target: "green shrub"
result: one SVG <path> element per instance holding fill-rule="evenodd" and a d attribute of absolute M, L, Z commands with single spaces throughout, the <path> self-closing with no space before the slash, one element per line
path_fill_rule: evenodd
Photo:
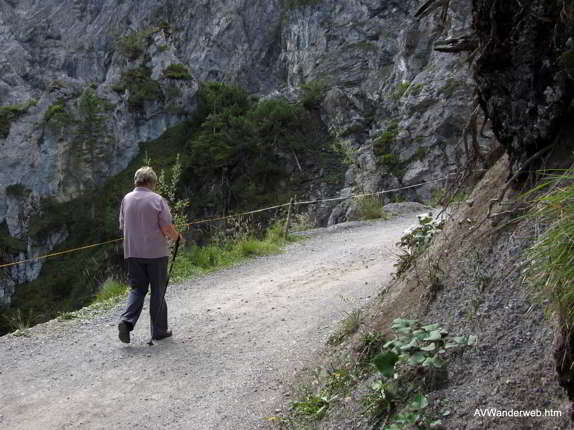
<path fill-rule="evenodd" d="M 400 132 L 399 127 L 399 123 L 397 120 L 393 120 L 387 128 L 377 136 L 374 140 L 374 145 L 375 155 L 379 155 L 379 153 L 383 153 L 388 150 L 388 146 L 394 143 Z"/>
<path fill-rule="evenodd" d="M 0 107 L 0 138 L 7 138 L 9 134 L 12 121 L 25 114 L 31 106 L 35 106 L 37 102 L 35 100 L 31 100 L 26 103 L 18 105 L 12 105 Z"/>
<path fill-rule="evenodd" d="M 317 109 L 320 105 L 322 101 L 327 85 L 325 81 L 321 80 L 313 80 L 302 85 L 301 88 L 303 91 L 303 95 L 301 101 L 302 105 L 307 109 Z"/>
<path fill-rule="evenodd" d="M 123 72 L 121 76 L 120 82 L 113 87 L 114 90 L 120 92 L 127 90 L 129 92 L 128 101 L 128 106 L 131 111 L 143 111 L 145 107 L 145 103 L 163 100 L 164 96 L 161 87 L 159 83 L 151 78 L 151 68 L 144 66 L 143 66 Z"/>
<path fill-rule="evenodd" d="M 171 64 L 164 70 L 162 76 L 167 79 L 186 80 L 190 80 L 193 78 L 185 65 L 181 64 Z"/>
<path fill-rule="evenodd" d="M 31 190 L 25 186 L 21 184 L 12 184 L 6 187 L 6 194 L 15 197 L 20 198 L 27 197 L 31 192 Z"/>
<path fill-rule="evenodd" d="M 4 252 L 9 253 L 7 254 L 22 252 L 27 250 L 27 245 L 25 241 L 14 237 L 9 234 L 9 229 L 5 220 L 4 222 L 0 223 L 0 249 L 3 251 L 0 251 L 0 257 L 3 256 Z"/>
<path fill-rule="evenodd" d="M 44 122 L 52 126 L 62 127 L 73 123 L 74 119 L 72 115 L 67 108 L 64 100 L 59 100 L 50 106 L 49 106 L 44 115 Z"/>
<path fill-rule="evenodd" d="M 119 54 L 133 61 L 139 58 L 144 53 L 150 42 L 152 36 L 158 29 L 149 28 L 149 29 L 140 30 L 121 37 L 116 44 L 116 48 Z"/>

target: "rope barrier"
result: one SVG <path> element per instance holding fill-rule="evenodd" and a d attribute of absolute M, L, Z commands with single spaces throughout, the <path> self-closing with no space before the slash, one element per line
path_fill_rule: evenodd
<path fill-rule="evenodd" d="M 374 195 L 381 195 L 387 193 L 413 188 L 445 180 L 449 175 L 442 178 L 426 182 L 398 188 L 370 193 L 366 193 L 335 198 L 304 201 L 290 203 L 286 203 L 242 213 L 219 217 L 202 219 L 185 224 L 188 228 L 193 225 L 197 225 L 239 217 L 275 209 L 286 207 L 292 204 L 297 206 L 307 204 L 311 204 L 344 200 L 352 198 L 363 197 Z M 87 245 L 62 251 L 35 257 L 10 263 L 0 264 L 0 268 L 6 268 L 26 263 L 71 253 L 108 244 L 118 242 L 123 240 L 123 238 L 118 238 L 94 244 Z"/>

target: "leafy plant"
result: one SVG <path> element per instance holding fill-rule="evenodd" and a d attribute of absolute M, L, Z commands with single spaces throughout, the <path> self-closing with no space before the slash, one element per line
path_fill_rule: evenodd
<path fill-rule="evenodd" d="M 428 399 L 423 394 L 418 394 L 412 401 L 395 416 L 393 418 L 389 426 L 385 426 L 383 430 L 404 430 L 413 428 L 420 429 L 432 429 L 437 428 L 442 424 L 441 420 L 432 420 L 425 416 L 424 411 L 429 405 Z"/>
<path fill-rule="evenodd" d="M 375 417 L 387 416 L 393 413 L 399 400 L 401 395 L 397 386 L 394 381 L 383 380 L 379 379 L 372 384 L 368 393 L 363 397 L 362 402 L 366 412 Z"/>
<path fill-rule="evenodd" d="M 434 219 L 431 213 L 418 216 L 419 226 L 408 229 L 397 244 L 401 249 L 402 252 L 399 256 L 398 262 L 394 265 L 398 267 L 395 276 L 399 276 L 411 267 L 416 258 L 427 248 L 435 234 L 442 230 L 444 224 L 444 220 L 440 221 Z"/>
<path fill-rule="evenodd" d="M 424 325 L 416 320 L 398 318 L 394 320 L 391 327 L 396 334 L 394 339 L 385 343 L 382 347 L 382 351 L 373 358 L 372 363 L 382 377 L 371 386 L 370 392 L 365 396 L 363 401 L 368 410 L 378 422 L 385 416 L 385 424 L 382 428 L 395 430 L 411 428 L 428 429 L 437 427 L 441 421 L 432 421 L 425 415 L 423 410 L 429 405 L 426 397 L 420 393 L 421 386 L 425 383 L 420 379 L 421 369 L 426 369 L 426 373 L 432 375 L 434 369 L 444 369 L 446 363 L 440 358 L 448 349 L 476 345 L 477 339 L 475 335 L 450 337 L 447 332 L 438 324 L 432 324 Z M 418 387 L 410 382 L 408 370 L 415 370 L 419 382 Z M 397 410 L 401 411 L 395 414 Z"/>
<path fill-rule="evenodd" d="M 409 366 L 415 366 L 441 368 L 445 365 L 440 357 L 448 349 L 457 347 L 475 345 L 477 341 L 477 337 L 473 335 L 467 336 L 448 337 L 448 332 L 437 324 L 423 325 L 416 320 L 400 319 L 394 319 L 391 328 L 398 333 L 397 337 L 383 345 L 384 350 L 373 359 L 373 363 L 379 372 L 386 378 L 395 378 L 397 363 L 404 363 Z"/>

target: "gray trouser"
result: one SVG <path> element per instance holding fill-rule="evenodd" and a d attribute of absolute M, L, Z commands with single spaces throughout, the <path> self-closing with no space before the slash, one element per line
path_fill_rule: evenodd
<path fill-rule="evenodd" d="M 138 320 L 144 305 L 144 300 L 148 290 L 148 286 L 151 286 L 150 305 L 150 319 L 151 333 L 152 337 L 162 336 L 168 330 L 167 315 L 167 305 L 164 297 L 166 289 L 167 277 L 168 257 L 150 259 L 144 258 L 127 258 L 128 274 L 128 281 L 131 288 L 128 298 L 128 303 L 125 311 L 121 316 L 121 321 L 127 322 L 132 330 Z"/>

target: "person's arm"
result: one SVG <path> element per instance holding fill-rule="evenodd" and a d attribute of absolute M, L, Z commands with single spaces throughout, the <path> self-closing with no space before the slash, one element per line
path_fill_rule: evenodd
<path fill-rule="evenodd" d="M 178 232 L 173 224 L 172 217 L 169 207 L 165 199 L 162 198 L 161 203 L 161 209 L 159 215 L 159 223 L 160 229 L 164 236 L 172 240 L 180 239 L 183 243 L 184 239 L 180 232 Z"/>
<path fill-rule="evenodd" d="M 182 234 L 178 232 L 175 228 L 173 224 L 168 224 L 170 225 L 160 226 L 160 228 L 163 234 L 168 238 L 172 240 L 177 240 L 175 239 L 180 238 L 180 240 L 183 240 Z"/>
<path fill-rule="evenodd" d="M 124 202 L 122 198 L 121 207 L 120 205 L 119 220 L 119 227 L 120 231 L 123 231 L 123 223 L 124 219 L 123 208 Z"/>

